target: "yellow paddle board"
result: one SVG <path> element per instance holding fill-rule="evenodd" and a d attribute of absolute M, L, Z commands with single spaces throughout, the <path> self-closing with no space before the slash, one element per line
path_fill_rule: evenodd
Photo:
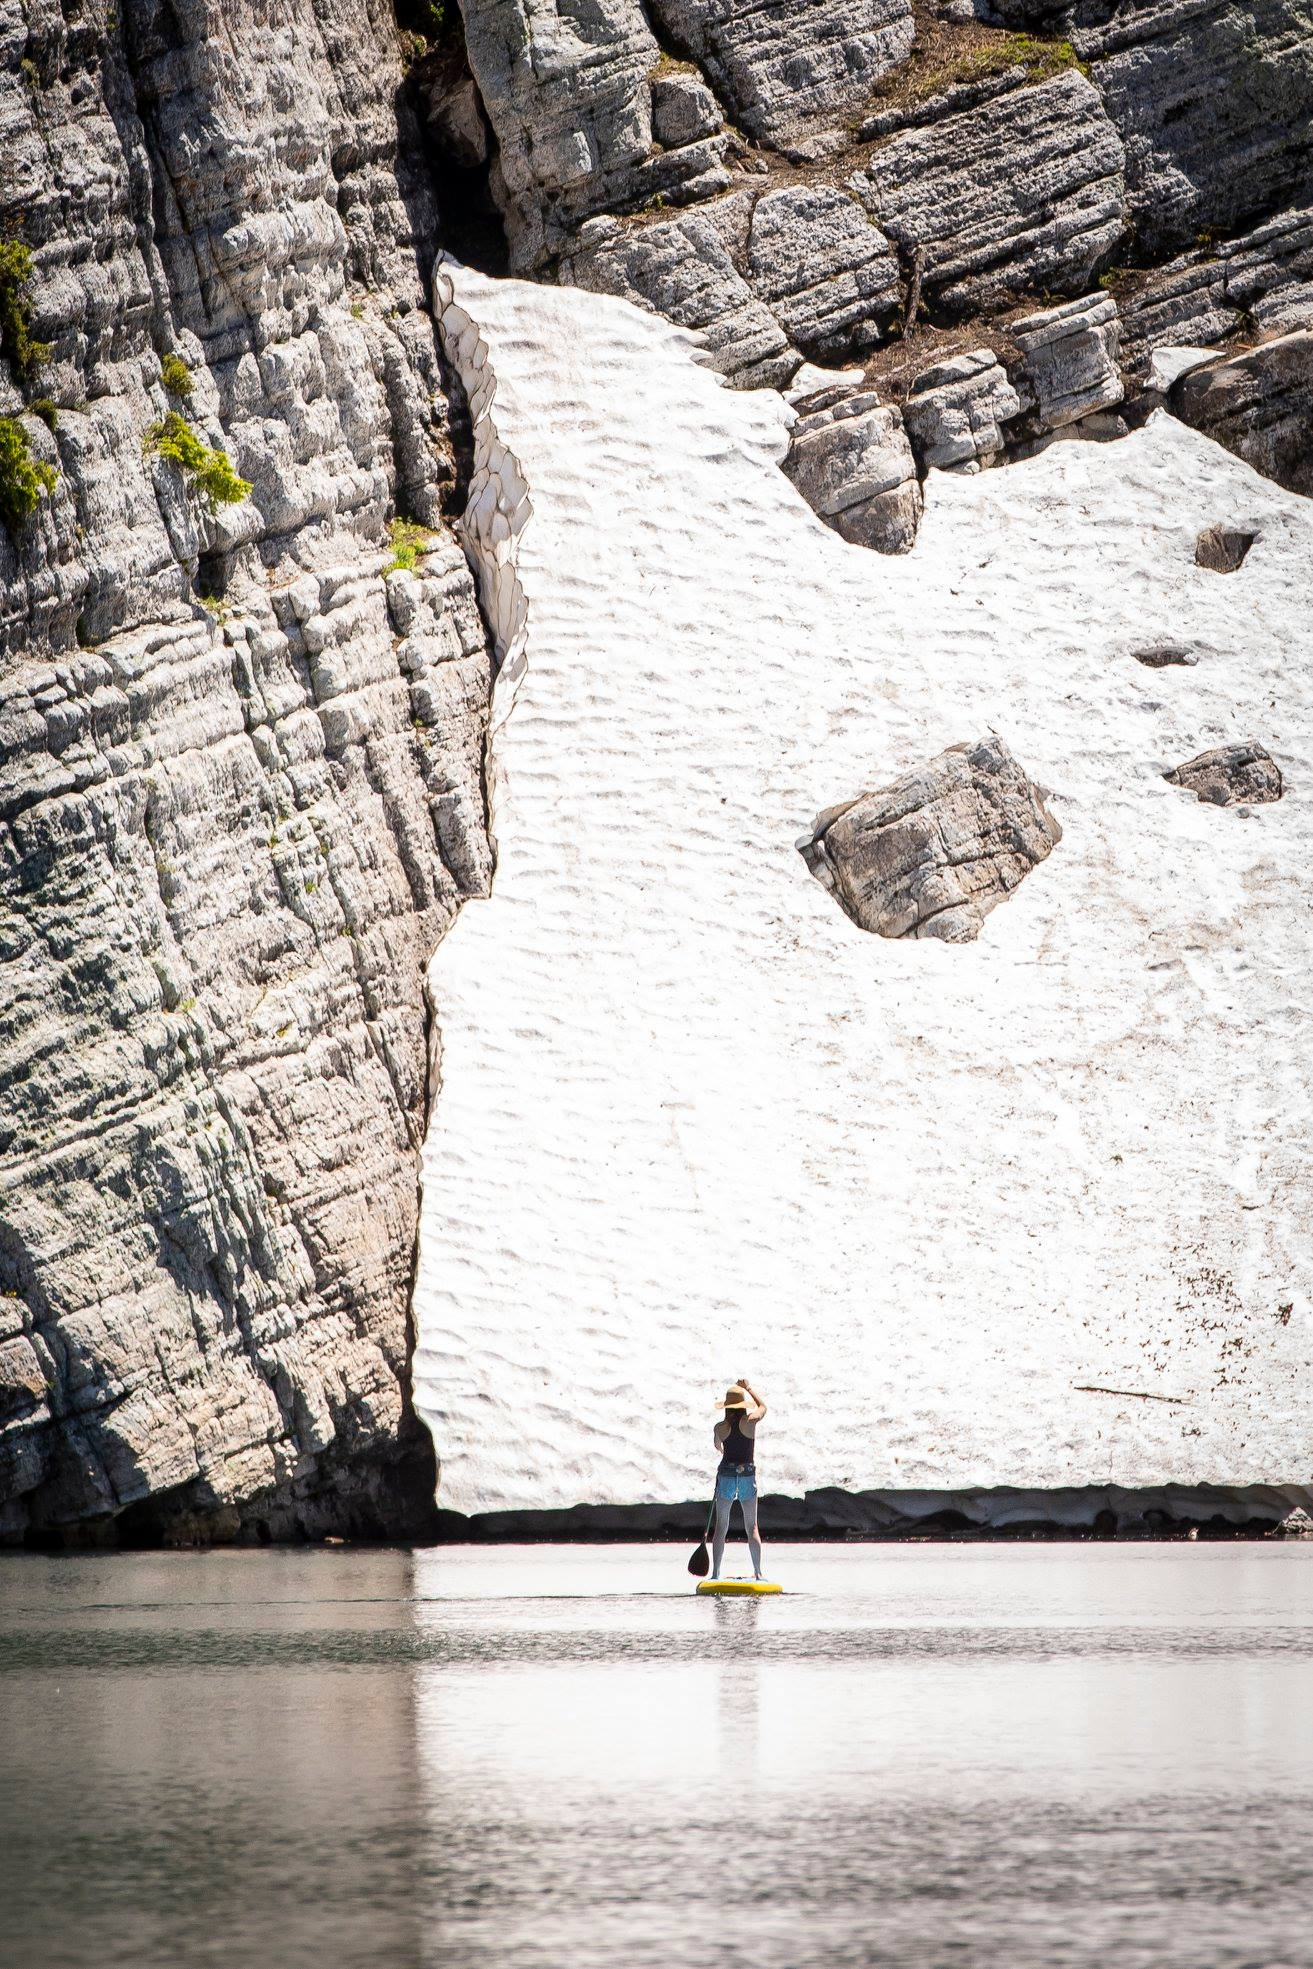
<path fill-rule="evenodd" d="M 697 1584 L 696 1592 L 700 1595 L 768 1595 L 781 1593 L 782 1589 L 779 1584 L 764 1581 L 729 1579 L 716 1580 L 704 1579 Z"/>

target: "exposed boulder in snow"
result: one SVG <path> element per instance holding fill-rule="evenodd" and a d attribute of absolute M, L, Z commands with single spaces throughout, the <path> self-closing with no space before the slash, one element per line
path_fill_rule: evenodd
<path fill-rule="evenodd" d="M 890 243 L 853 198 L 829 185 L 794 185 L 762 195 L 753 209 L 747 244 L 746 277 L 797 347 L 818 358 L 832 358 L 871 346 L 902 305 L 897 258 Z"/>
<path fill-rule="evenodd" d="M 1050 852 L 1063 835 L 1039 788 L 1028 778 L 1004 742 L 992 734 L 975 744 L 955 746 L 882 788 L 823 814 L 799 846 L 807 865 L 858 926 L 886 937 L 929 937 L 957 944 L 975 939 L 984 920 Z"/>
<path fill-rule="evenodd" d="M 1174 385 L 1168 401 L 1173 412 L 1282 485 L 1305 494 L 1313 493 L 1313 330 L 1303 330 L 1266 342 L 1235 356 L 1193 369 Z"/>
<path fill-rule="evenodd" d="M 1257 536 L 1252 531 L 1221 525 L 1214 525 L 1202 531 L 1196 540 L 1195 563 L 1214 572 L 1229 573 L 1237 571 L 1243 563 Z"/>
<path fill-rule="evenodd" d="M 1207 750 L 1163 775 L 1169 782 L 1195 794 L 1200 801 L 1221 806 L 1270 803 L 1282 798 L 1283 779 L 1280 769 L 1263 746 L 1251 741 Z"/>
<path fill-rule="evenodd" d="M 1060 294 L 1080 291 L 1110 255 L 1123 231 L 1123 148 L 1097 92 L 1080 72 L 1070 71 L 922 128 L 904 132 L 880 146 L 851 183 L 877 223 L 907 251 L 925 249 L 924 291 L 958 313 L 1000 305 L 1011 296 L 1046 289 Z"/>
<path fill-rule="evenodd" d="M 1022 403 L 993 351 L 984 348 L 935 364 L 915 378 L 903 409 L 907 430 L 921 465 L 926 468 L 977 470 L 994 462 L 1004 447 L 1002 425 L 1021 414 Z"/>
<path fill-rule="evenodd" d="M 1077 0 L 1073 38 L 1126 144 L 1128 200 L 1138 240 L 1154 252 L 1184 244 L 1205 227 L 1230 232 L 1280 205 L 1307 203 L 1313 184 L 1313 20 L 1298 0 L 1156 0 L 1134 5 Z"/>
<path fill-rule="evenodd" d="M 848 541 L 887 553 L 903 553 L 913 544 L 923 501 L 915 461 L 900 414 L 868 391 L 838 391 L 809 400 L 794 428 L 784 470 L 820 518 Z"/>
<path fill-rule="evenodd" d="M 1125 392 L 1118 364 L 1119 335 L 1117 309 L 1112 297 L 1098 293 L 1012 321 L 1008 331 L 1021 352 L 1021 364 L 1012 377 L 1041 429 L 1056 430 L 1120 402 Z"/>
<path fill-rule="evenodd" d="M 745 251 L 752 204 L 749 194 L 741 193 L 663 221 L 633 227 L 600 218 L 582 229 L 578 249 L 560 264 L 563 283 L 619 296 L 700 334 L 710 359 L 731 381 L 747 386 L 783 385 L 801 361 L 776 318 L 751 289 L 738 267 Z"/>
<path fill-rule="evenodd" d="M 1136 661 L 1147 668 L 1158 669 L 1173 667 L 1193 667 L 1198 661 L 1197 653 L 1177 642 L 1162 641 L 1135 648 L 1131 653 Z"/>
<path fill-rule="evenodd" d="M 716 134 L 722 129 L 724 120 L 713 93 L 701 77 L 688 71 L 674 70 L 653 75 L 651 83 L 653 133 L 658 142 L 668 148 L 676 148 Z"/>
<path fill-rule="evenodd" d="M 652 10 L 658 22 L 704 68 L 740 125 L 753 136 L 782 148 L 819 124 L 838 122 L 866 101 L 875 82 L 909 53 L 914 39 L 911 0 L 755 0 L 653 0 Z"/>

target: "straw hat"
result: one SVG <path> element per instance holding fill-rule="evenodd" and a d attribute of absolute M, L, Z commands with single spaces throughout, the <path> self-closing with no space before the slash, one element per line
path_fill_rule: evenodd
<path fill-rule="evenodd" d="M 745 1410 L 749 1405 L 749 1401 L 744 1389 L 737 1385 L 729 1387 L 723 1402 L 719 1406 L 726 1410 Z"/>

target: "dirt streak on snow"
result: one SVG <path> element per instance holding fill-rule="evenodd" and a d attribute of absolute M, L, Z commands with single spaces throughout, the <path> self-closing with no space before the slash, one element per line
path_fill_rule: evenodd
<path fill-rule="evenodd" d="M 816 521 L 777 468 L 790 414 L 777 394 L 724 391 L 682 334 L 616 300 L 450 271 L 497 382 L 493 415 L 533 501 L 518 553 L 528 611 L 526 673 L 499 739 L 495 893 L 464 911 L 430 974 L 443 1047 L 442 1086 L 426 1152 L 416 1394 L 442 1459 L 441 1501 L 461 1511 L 689 1496 L 705 1489 L 716 1390 L 744 1370 L 768 1393 L 762 1478 L 767 1489 L 1282 1481 L 1302 1475 L 1308 1444 L 1313 1050 L 1308 904 L 1313 776 L 1313 510 L 1166 415 L 1117 444 L 1056 443 L 1036 459 L 975 477 L 934 476 L 915 552 L 892 560 L 846 545 Z M 967 947 L 881 940 L 856 930 L 806 870 L 793 844 L 821 809 L 993 728 L 1048 792 L 1065 838 Z M 1287 774 L 1287 798 L 1250 815 L 1203 806 L 1162 781 L 1162 767 L 1242 737 L 1263 741 Z M 1196 568 L 1196 533 L 1219 521 L 1261 536 L 1238 574 Z M 1146 670 L 1131 650 L 1166 638 L 1198 647 L 1196 667 Z M 1077 1382 L 1186 1397 L 1184 1406 L 1074 1391 Z"/>

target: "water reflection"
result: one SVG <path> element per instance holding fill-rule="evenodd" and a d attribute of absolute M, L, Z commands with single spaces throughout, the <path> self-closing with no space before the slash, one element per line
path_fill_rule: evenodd
<path fill-rule="evenodd" d="M 1299 1547 L 779 1549 L 790 1591 L 779 1600 L 697 1600 L 664 1548 L 149 1556 L 0 1563 L 0 1962 L 17 1965 L 377 1965 L 413 1969 L 680 1969 L 712 1959 L 730 1969 L 934 1969 L 955 1960 L 977 1969 L 1242 1969 L 1242 1965 L 1313 1965 L 1313 1709 L 1305 1700 L 1313 1643 L 1313 1552 Z"/>

